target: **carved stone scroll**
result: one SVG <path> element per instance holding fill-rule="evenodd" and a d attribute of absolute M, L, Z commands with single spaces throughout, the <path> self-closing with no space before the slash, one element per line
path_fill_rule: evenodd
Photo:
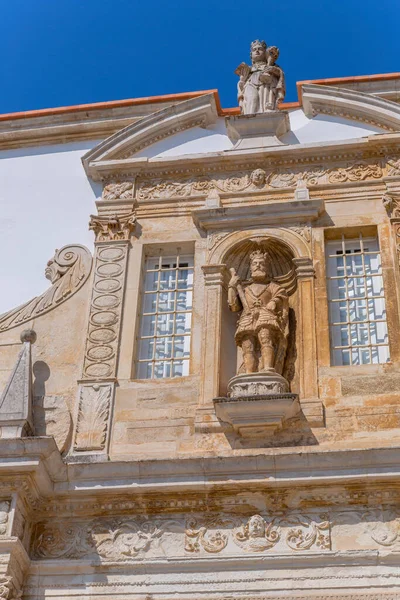
<path fill-rule="evenodd" d="M 45 271 L 45 277 L 51 281 L 52 286 L 41 295 L 35 298 L 27 303 L 0 316 L 0 331 L 12 328 L 48 312 L 68 299 L 82 287 L 87 279 L 91 270 L 92 258 L 90 253 L 84 246 L 76 245 L 68 245 L 56 251 L 54 257 L 48 261 Z"/>
<path fill-rule="evenodd" d="M 144 560 L 159 557 L 198 557 L 210 555 L 223 555 L 284 553 L 289 554 L 311 551 L 325 552 L 331 550 L 331 525 L 326 514 L 287 513 L 257 514 L 247 517 L 230 514 L 213 514 L 175 515 L 172 519 L 157 515 L 146 517 L 136 515 L 109 518 L 101 517 L 92 520 L 66 521 L 54 519 L 37 523 L 33 530 L 31 554 L 34 559 L 75 559 L 98 557 L 106 561 Z"/>

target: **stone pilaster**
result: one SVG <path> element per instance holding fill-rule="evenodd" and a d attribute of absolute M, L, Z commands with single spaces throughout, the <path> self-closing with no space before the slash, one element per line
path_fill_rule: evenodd
<path fill-rule="evenodd" d="M 202 266 L 204 276 L 205 294 L 204 322 L 203 329 L 204 334 L 201 372 L 208 374 L 202 378 L 202 383 L 199 406 L 196 412 L 195 427 L 198 432 L 208 432 L 222 429 L 216 416 L 213 402 L 213 398 L 219 395 L 220 362 L 220 352 L 222 329 L 222 315 L 221 311 L 223 287 L 227 270 L 225 264 L 212 264 Z"/>
<path fill-rule="evenodd" d="M 317 333 L 316 326 L 314 279 L 314 270 L 311 258 L 304 257 L 292 259 L 295 265 L 298 285 L 299 301 L 299 315 L 298 313 L 300 335 L 299 346 L 299 351 L 300 363 L 299 367 L 300 381 L 300 402 L 302 410 L 311 427 L 319 427 L 324 426 L 324 415 L 323 404 L 319 398 L 318 389 L 318 376 L 317 361 L 316 338 Z"/>
<path fill-rule="evenodd" d="M 122 216 L 114 215 L 92 216 L 89 226 L 96 234 L 93 282 L 83 368 L 78 394 L 76 425 L 73 452 L 107 453 L 113 401 L 115 389 L 122 310 L 123 306 L 129 239 L 136 222 L 134 212 Z"/>

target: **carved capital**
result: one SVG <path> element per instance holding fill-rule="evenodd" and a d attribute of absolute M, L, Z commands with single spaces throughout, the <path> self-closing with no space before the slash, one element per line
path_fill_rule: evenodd
<path fill-rule="evenodd" d="M 94 241 L 99 242 L 128 241 L 130 236 L 136 225 L 136 219 L 135 210 L 126 216 L 121 216 L 113 215 L 107 216 L 91 215 L 89 225 L 89 229 L 94 231 L 96 237 Z"/>
<path fill-rule="evenodd" d="M 390 219 L 400 219 L 400 194 L 391 192 L 390 193 L 386 192 L 382 198 L 382 202 L 385 209 Z"/>

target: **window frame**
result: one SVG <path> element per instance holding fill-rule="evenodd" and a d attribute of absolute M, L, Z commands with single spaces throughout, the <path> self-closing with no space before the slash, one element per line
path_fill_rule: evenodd
<path fill-rule="evenodd" d="M 387 300 L 382 262 L 382 250 L 377 232 L 369 232 L 357 231 L 358 239 L 354 234 L 353 230 L 341 233 L 337 237 L 326 239 L 325 244 L 326 278 L 328 318 L 330 349 L 330 364 L 334 367 L 355 367 L 386 364 L 391 361 L 390 354 L 390 340 L 388 318 L 386 310 Z M 367 272 L 365 258 L 369 255 L 377 255 L 379 259 L 378 273 Z M 358 271 L 352 270 L 348 273 L 347 256 L 360 256 L 362 269 Z M 345 292 L 344 296 L 333 296 L 332 291 L 333 287 L 331 283 L 334 280 L 343 280 Z M 336 303 L 338 307 L 338 316 L 342 308 L 339 304 L 344 304 L 346 308 L 346 320 L 334 320 L 332 308 Z M 332 258 L 343 256 L 342 275 L 336 267 L 335 275 L 332 274 Z M 375 325 L 375 342 L 371 338 L 371 325 L 375 324 L 382 323 L 384 342 L 378 342 L 378 329 L 379 325 Z M 344 326 L 347 330 L 347 343 L 341 344 L 336 343 L 338 334 L 343 337 L 341 330 Z M 364 294 L 359 296 L 355 290 L 357 280 L 363 280 Z M 380 279 L 381 294 L 376 295 L 374 291 L 372 281 Z M 371 318 L 371 311 L 376 315 L 378 309 L 376 303 L 380 301 L 382 305 L 380 309 L 383 316 L 379 318 Z M 368 342 L 364 343 L 359 333 L 363 325 L 367 333 Z M 376 249 L 365 250 L 365 246 L 367 242 L 376 244 Z M 386 359 L 380 360 L 380 348 L 386 348 Z M 368 351 L 369 361 L 365 363 L 362 358 L 363 351 Z M 334 246 L 341 246 L 342 252 L 334 254 L 332 250 Z M 354 288 L 353 295 L 349 294 L 349 280 L 353 282 Z M 353 362 L 352 356 L 354 351 L 358 351 L 358 362 Z M 349 363 L 343 361 L 343 356 L 347 349 L 349 357 Z M 358 311 L 365 310 L 365 318 L 358 318 Z M 373 352 L 376 352 L 378 360 L 374 361 Z M 360 248 L 360 252 L 353 252 L 356 246 Z M 354 344 L 354 330 L 358 336 Z M 336 360 L 340 354 L 342 362 Z M 354 308 L 350 309 L 350 304 L 354 304 Z M 350 318 L 351 313 L 357 317 Z M 352 268 L 357 264 L 353 261 Z M 371 287 L 372 293 L 368 293 Z"/>
<path fill-rule="evenodd" d="M 167 381 L 172 381 L 182 377 L 189 377 L 191 373 L 193 326 L 193 314 L 194 288 L 195 284 L 194 277 L 195 266 L 194 261 L 194 249 L 192 245 L 184 244 L 179 247 L 166 246 L 162 250 L 158 247 L 148 248 L 144 254 L 142 263 L 138 323 L 135 348 L 135 358 L 133 368 L 133 379 L 148 382 Z M 172 322 L 173 328 L 171 333 L 157 333 L 158 317 L 162 315 L 173 315 Z M 170 340 L 171 346 L 171 355 L 163 358 L 156 357 L 156 350 L 157 340 Z M 174 294 L 174 309 L 159 310 L 159 298 L 162 293 L 167 295 Z M 176 315 L 190 315 L 190 324 L 188 332 L 177 332 L 176 327 L 177 322 Z M 179 311 L 177 305 L 179 291 L 191 294 L 190 308 Z M 175 270 L 175 283 L 173 288 L 167 287 L 160 289 L 162 273 L 167 273 Z M 152 358 L 141 358 L 141 343 L 146 339 L 153 340 Z M 182 338 L 182 342 L 185 346 L 185 340 L 189 338 L 188 349 L 183 346 L 183 356 L 173 357 L 175 344 L 177 338 Z M 183 269 L 188 270 L 189 281 L 191 276 L 191 283 L 185 287 L 179 287 L 178 272 Z M 143 324 L 145 317 L 154 317 L 153 334 L 143 335 Z M 148 273 L 158 273 L 156 289 L 146 289 L 146 279 Z M 146 295 L 155 294 L 155 311 L 144 311 L 146 300 Z M 164 367 L 162 376 L 155 376 L 156 363 L 165 365 L 170 363 L 170 371 L 167 375 Z M 139 366 L 141 364 L 151 363 L 151 376 L 144 376 Z M 183 363 L 182 374 L 174 375 L 174 363 Z M 158 260 L 158 267 L 147 269 L 149 262 Z M 163 267 L 167 262 L 171 262 L 168 267 Z M 186 362 L 188 371 L 183 368 Z M 187 357 L 184 352 L 188 352 Z"/>

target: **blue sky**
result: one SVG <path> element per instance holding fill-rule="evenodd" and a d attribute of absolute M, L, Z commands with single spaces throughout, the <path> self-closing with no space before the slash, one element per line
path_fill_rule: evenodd
<path fill-rule="evenodd" d="M 295 82 L 304 79 L 326 78 L 400 71 L 399 0 L 309 0 L 305 1 L 227 0 L 172 0 L 168 2 L 156 0 L 0 0 L 2 31 L 0 38 L 0 113 L 162 94 L 218 88 L 223 108 L 236 105 L 236 76 L 232 73 L 239 63 L 249 58 L 249 43 L 256 38 L 265 39 L 269 45 L 278 45 L 281 54 L 279 62 L 287 77 L 287 101 L 297 100 Z"/>

